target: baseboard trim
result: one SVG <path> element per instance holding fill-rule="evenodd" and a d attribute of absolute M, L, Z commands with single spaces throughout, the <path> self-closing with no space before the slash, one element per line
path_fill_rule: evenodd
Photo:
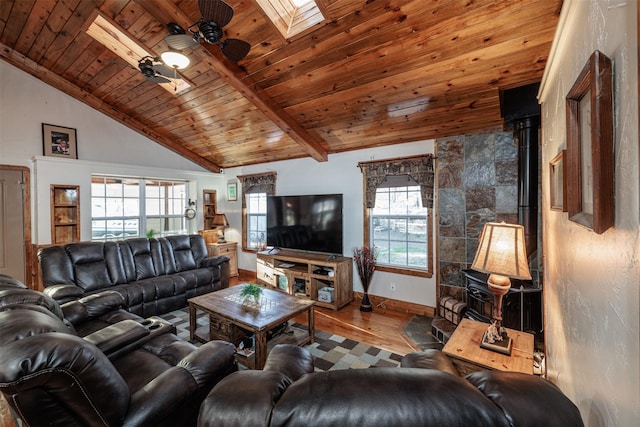
<path fill-rule="evenodd" d="M 390 310 L 401 312 L 421 315 L 429 317 L 434 317 L 436 311 L 434 307 L 427 306 L 383 297 L 375 295 L 369 294 L 369 299 L 374 309 L 377 307 L 383 307 Z M 354 297 L 357 302 L 363 299 L 363 292 L 354 292 Z"/>

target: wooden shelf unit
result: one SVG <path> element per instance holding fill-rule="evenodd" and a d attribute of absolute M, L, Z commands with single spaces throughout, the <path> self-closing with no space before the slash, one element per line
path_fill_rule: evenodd
<path fill-rule="evenodd" d="M 353 289 L 352 285 L 353 265 L 352 258 L 344 257 L 337 257 L 333 258 L 328 255 L 307 253 L 290 250 L 278 250 L 271 253 L 265 251 L 257 253 L 257 279 L 259 283 L 281 292 L 314 300 L 316 305 L 336 310 L 353 301 Z M 333 301 L 319 299 L 319 291 L 324 288 L 333 288 Z M 326 297 L 326 292 L 322 292 Z"/>
<path fill-rule="evenodd" d="M 50 208 L 51 210 L 51 243 L 56 244 L 75 242 L 80 241 L 80 189 L 78 185 L 63 185 L 53 184 L 50 186 L 51 194 Z"/>
<path fill-rule="evenodd" d="M 215 213 L 216 215 L 217 209 L 216 190 L 203 190 L 203 204 L 204 226 L 204 230 L 210 229 L 214 229 L 215 227 L 213 224 Z"/>

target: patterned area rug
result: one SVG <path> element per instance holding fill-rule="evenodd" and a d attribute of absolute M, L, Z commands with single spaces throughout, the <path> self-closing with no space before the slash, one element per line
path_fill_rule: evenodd
<path fill-rule="evenodd" d="M 338 335 L 332 334 L 316 329 L 315 334 L 315 343 L 304 346 L 314 355 L 315 371 L 325 371 L 343 369 L 359 369 L 373 367 L 398 367 L 403 356 L 364 344 Z M 160 317 L 176 325 L 178 336 L 186 340 L 189 340 L 189 319 L 188 308 L 166 313 Z M 306 327 L 290 321 L 283 333 L 293 333 L 297 329 Z M 207 325 L 208 317 L 203 313 L 199 313 L 197 320 L 198 325 Z"/>

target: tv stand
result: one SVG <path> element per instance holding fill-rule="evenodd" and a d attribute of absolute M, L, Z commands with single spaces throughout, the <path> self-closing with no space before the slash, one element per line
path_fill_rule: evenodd
<path fill-rule="evenodd" d="M 270 250 L 257 253 L 257 282 L 272 289 L 292 295 L 308 298 L 316 301 L 316 305 L 337 310 L 353 300 L 353 289 L 352 285 L 353 269 L 353 262 L 351 258 L 334 255 L 329 257 L 325 254 L 316 254 L 284 249 L 280 249 L 275 254 Z"/>

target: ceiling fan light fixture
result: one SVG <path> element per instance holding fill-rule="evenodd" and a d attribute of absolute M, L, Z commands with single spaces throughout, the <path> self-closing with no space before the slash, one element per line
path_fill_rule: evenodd
<path fill-rule="evenodd" d="M 172 68 L 179 69 L 183 69 L 187 67 L 190 62 L 189 58 L 185 55 L 179 52 L 173 50 L 169 50 L 161 54 L 161 57 L 164 64 Z"/>

